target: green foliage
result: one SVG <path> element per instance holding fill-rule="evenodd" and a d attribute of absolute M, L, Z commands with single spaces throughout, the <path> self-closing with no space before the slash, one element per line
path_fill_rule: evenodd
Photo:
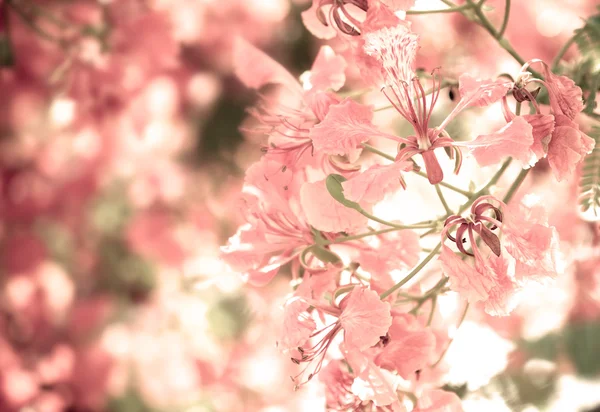
<path fill-rule="evenodd" d="M 564 331 L 564 343 L 565 349 L 578 374 L 584 377 L 596 377 L 600 375 L 600 322 L 589 322 L 575 323 L 568 325 Z"/>
<path fill-rule="evenodd" d="M 596 94 L 600 85 L 600 7 L 598 7 L 598 13 L 588 18 L 582 28 L 576 30 L 574 38 L 581 54 L 582 58 L 573 69 L 572 78 L 583 90 L 589 92 L 586 99 L 586 105 L 583 112 L 592 113 L 595 108 L 595 100 Z"/>
<path fill-rule="evenodd" d="M 580 182 L 580 203 L 581 211 L 592 220 L 596 220 L 600 219 L 600 127 L 594 127 L 589 135 L 596 140 L 596 145 L 592 153 L 587 156 L 583 164 Z"/>
<path fill-rule="evenodd" d="M 216 302 L 208 311 L 206 315 L 212 334 L 218 338 L 225 340 L 236 340 L 241 338 L 252 320 L 252 316 L 248 302 L 244 296 L 228 296 Z"/>
<path fill-rule="evenodd" d="M 99 264 L 97 268 L 99 276 L 100 287 L 113 293 L 135 301 L 139 299 L 143 299 L 151 292 L 155 285 L 155 274 L 152 265 L 146 260 L 130 251 L 125 242 L 120 239 L 110 238 L 104 238 L 100 244 L 99 251 Z"/>
<path fill-rule="evenodd" d="M 340 203 L 349 208 L 357 210 L 362 210 L 361 206 L 357 203 L 349 200 L 345 198 L 344 191 L 342 183 L 348 179 L 340 175 L 336 174 L 330 174 L 326 179 L 326 186 L 328 191 L 332 197 Z"/>

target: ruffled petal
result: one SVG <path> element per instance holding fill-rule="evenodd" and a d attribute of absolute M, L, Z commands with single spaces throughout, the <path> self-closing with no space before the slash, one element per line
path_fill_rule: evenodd
<path fill-rule="evenodd" d="M 385 195 L 395 191 L 404 186 L 404 182 L 402 176 L 402 172 L 410 171 L 412 168 L 412 163 L 399 161 L 388 165 L 374 165 L 370 167 L 363 172 L 342 183 L 344 190 L 344 194 L 347 199 L 359 203 L 363 203 L 374 204 L 384 199 Z"/>
<path fill-rule="evenodd" d="M 315 150 L 320 151 L 332 155 L 349 155 L 359 149 L 360 144 L 365 142 L 374 136 L 383 134 L 371 123 L 373 115 L 372 107 L 359 104 L 351 99 L 346 99 L 339 104 L 330 106 L 328 112 L 323 121 L 312 128 L 309 135 L 312 140 Z"/>
<path fill-rule="evenodd" d="M 487 166 L 497 164 L 501 162 L 507 157 L 512 157 L 517 159 L 521 162 L 523 166 L 532 166 L 537 162 L 537 158 L 531 148 L 534 144 L 533 129 L 531 125 L 522 117 L 515 117 L 511 122 L 495 133 L 487 135 L 481 135 L 471 142 L 465 145 L 470 148 L 472 154 L 480 166 Z"/>
<path fill-rule="evenodd" d="M 364 350 L 378 343 L 381 336 L 385 336 L 392 323 L 392 318 L 390 312 L 390 304 L 381 300 L 375 291 L 361 287 L 355 287 L 350 294 L 346 304 L 339 319 L 344 331 L 344 342 L 349 347 Z"/>

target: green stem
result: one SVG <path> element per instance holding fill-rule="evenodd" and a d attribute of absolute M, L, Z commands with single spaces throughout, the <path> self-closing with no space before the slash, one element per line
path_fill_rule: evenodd
<path fill-rule="evenodd" d="M 437 295 L 434 295 L 432 298 L 431 303 L 431 307 L 429 316 L 427 322 L 426 326 L 430 326 L 435 312 L 437 301 Z"/>
<path fill-rule="evenodd" d="M 579 36 L 581 35 L 582 31 L 579 31 L 573 35 L 561 48 L 553 60 L 552 65 L 552 71 L 554 72 L 558 66 L 559 63 L 562 58 L 568 50 L 572 44 L 576 41 Z"/>
<path fill-rule="evenodd" d="M 531 168 L 529 169 L 523 169 L 519 174 L 508 190 L 503 199 L 503 202 L 507 204 L 509 203 L 516 193 L 516 192 L 523 182 L 528 174 L 530 172 Z"/>
<path fill-rule="evenodd" d="M 436 192 L 447 214 L 448 215 L 452 214 L 452 211 L 448 205 L 441 190 L 438 183 L 437 185 L 436 183 L 435 188 Z"/>
<path fill-rule="evenodd" d="M 508 24 L 510 13 L 511 4 L 511 0 L 505 0 L 505 8 L 503 20 L 501 27 L 498 32 L 496 37 L 498 40 L 502 38 L 504 34 Z"/>
<path fill-rule="evenodd" d="M 444 9 L 432 10 L 410 10 L 406 11 L 407 16 L 408 15 L 414 15 L 431 14 L 442 13 L 461 12 L 461 11 L 469 9 L 473 7 L 471 4 L 467 4 L 460 6 L 456 6 Z"/>
<path fill-rule="evenodd" d="M 443 243 L 439 242 L 435 248 L 404 278 L 389 289 L 382 293 L 380 297 L 382 300 L 386 298 L 395 291 L 404 285 L 412 279 L 415 275 L 419 273 L 422 268 L 426 266 L 428 262 L 432 260 L 440 249 Z"/>
<path fill-rule="evenodd" d="M 392 227 L 380 230 L 372 231 L 360 234 L 345 237 L 336 239 L 331 241 L 325 241 L 320 244 L 326 245 L 342 243 L 367 237 L 391 232 L 399 230 L 408 229 L 418 229 L 431 228 L 433 224 L 427 225 L 396 225 Z"/>

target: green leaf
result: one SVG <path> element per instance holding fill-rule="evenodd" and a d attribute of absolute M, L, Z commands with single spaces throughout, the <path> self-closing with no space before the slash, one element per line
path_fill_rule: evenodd
<path fill-rule="evenodd" d="M 585 158 L 581 172 L 581 176 L 579 184 L 580 188 L 580 198 L 579 196 L 580 209 L 584 218 L 591 221 L 596 221 L 600 220 L 600 127 L 594 127 L 589 135 L 596 141 L 596 145 L 593 151 Z"/>
<path fill-rule="evenodd" d="M 342 183 L 348 179 L 340 175 L 336 174 L 330 174 L 326 179 L 326 186 L 328 191 L 332 197 L 340 203 L 349 208 L 354 209 L 359 211 L 362 210 L 361 206 L 357 203 L 346 199 L 343 192 L 343 188 Z"/>
<path fill-rule="evenodd" d="M 600 354 L 600 322 L 595 322 L 573 323 L 564 330 L 564 344 L 566 351 L 578 374 L 585 377 L 595 377 L 600 375 L 600 357 L 597 355 Z"/>
<path fill-rule="evenodd" d="M 335 265 L 342 262 L 340 257 L 336 254 L 327 249 L 322 246 L 318 245 L 313 245 L 306 248 L 300 255 L 300 259 L 304 266 L 309 266 L 306 262 L 306 256 L 310 253 L 319 260 L 324 263 L 330 263 Z"/>

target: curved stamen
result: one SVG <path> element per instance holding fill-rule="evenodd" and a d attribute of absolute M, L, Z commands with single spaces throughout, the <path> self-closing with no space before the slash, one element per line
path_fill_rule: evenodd
<path fill-rule="evenodd" d="M 470 237 L 472 237 L 472 223 L 462 225 L 457 229 L 456 236 L 457 241 L 455 242 L 460 252 L 469 256 L 474 256 L 472 253 L 467 251 L 464 247 L 464 243 L 466 243 L 466 239 L 463 238 L 465 231 L 469 230 L 468 231 Z M 471 240 L 472 245 L 471 246 L 473 250 L 475 248 L 473 240 Z"/>

